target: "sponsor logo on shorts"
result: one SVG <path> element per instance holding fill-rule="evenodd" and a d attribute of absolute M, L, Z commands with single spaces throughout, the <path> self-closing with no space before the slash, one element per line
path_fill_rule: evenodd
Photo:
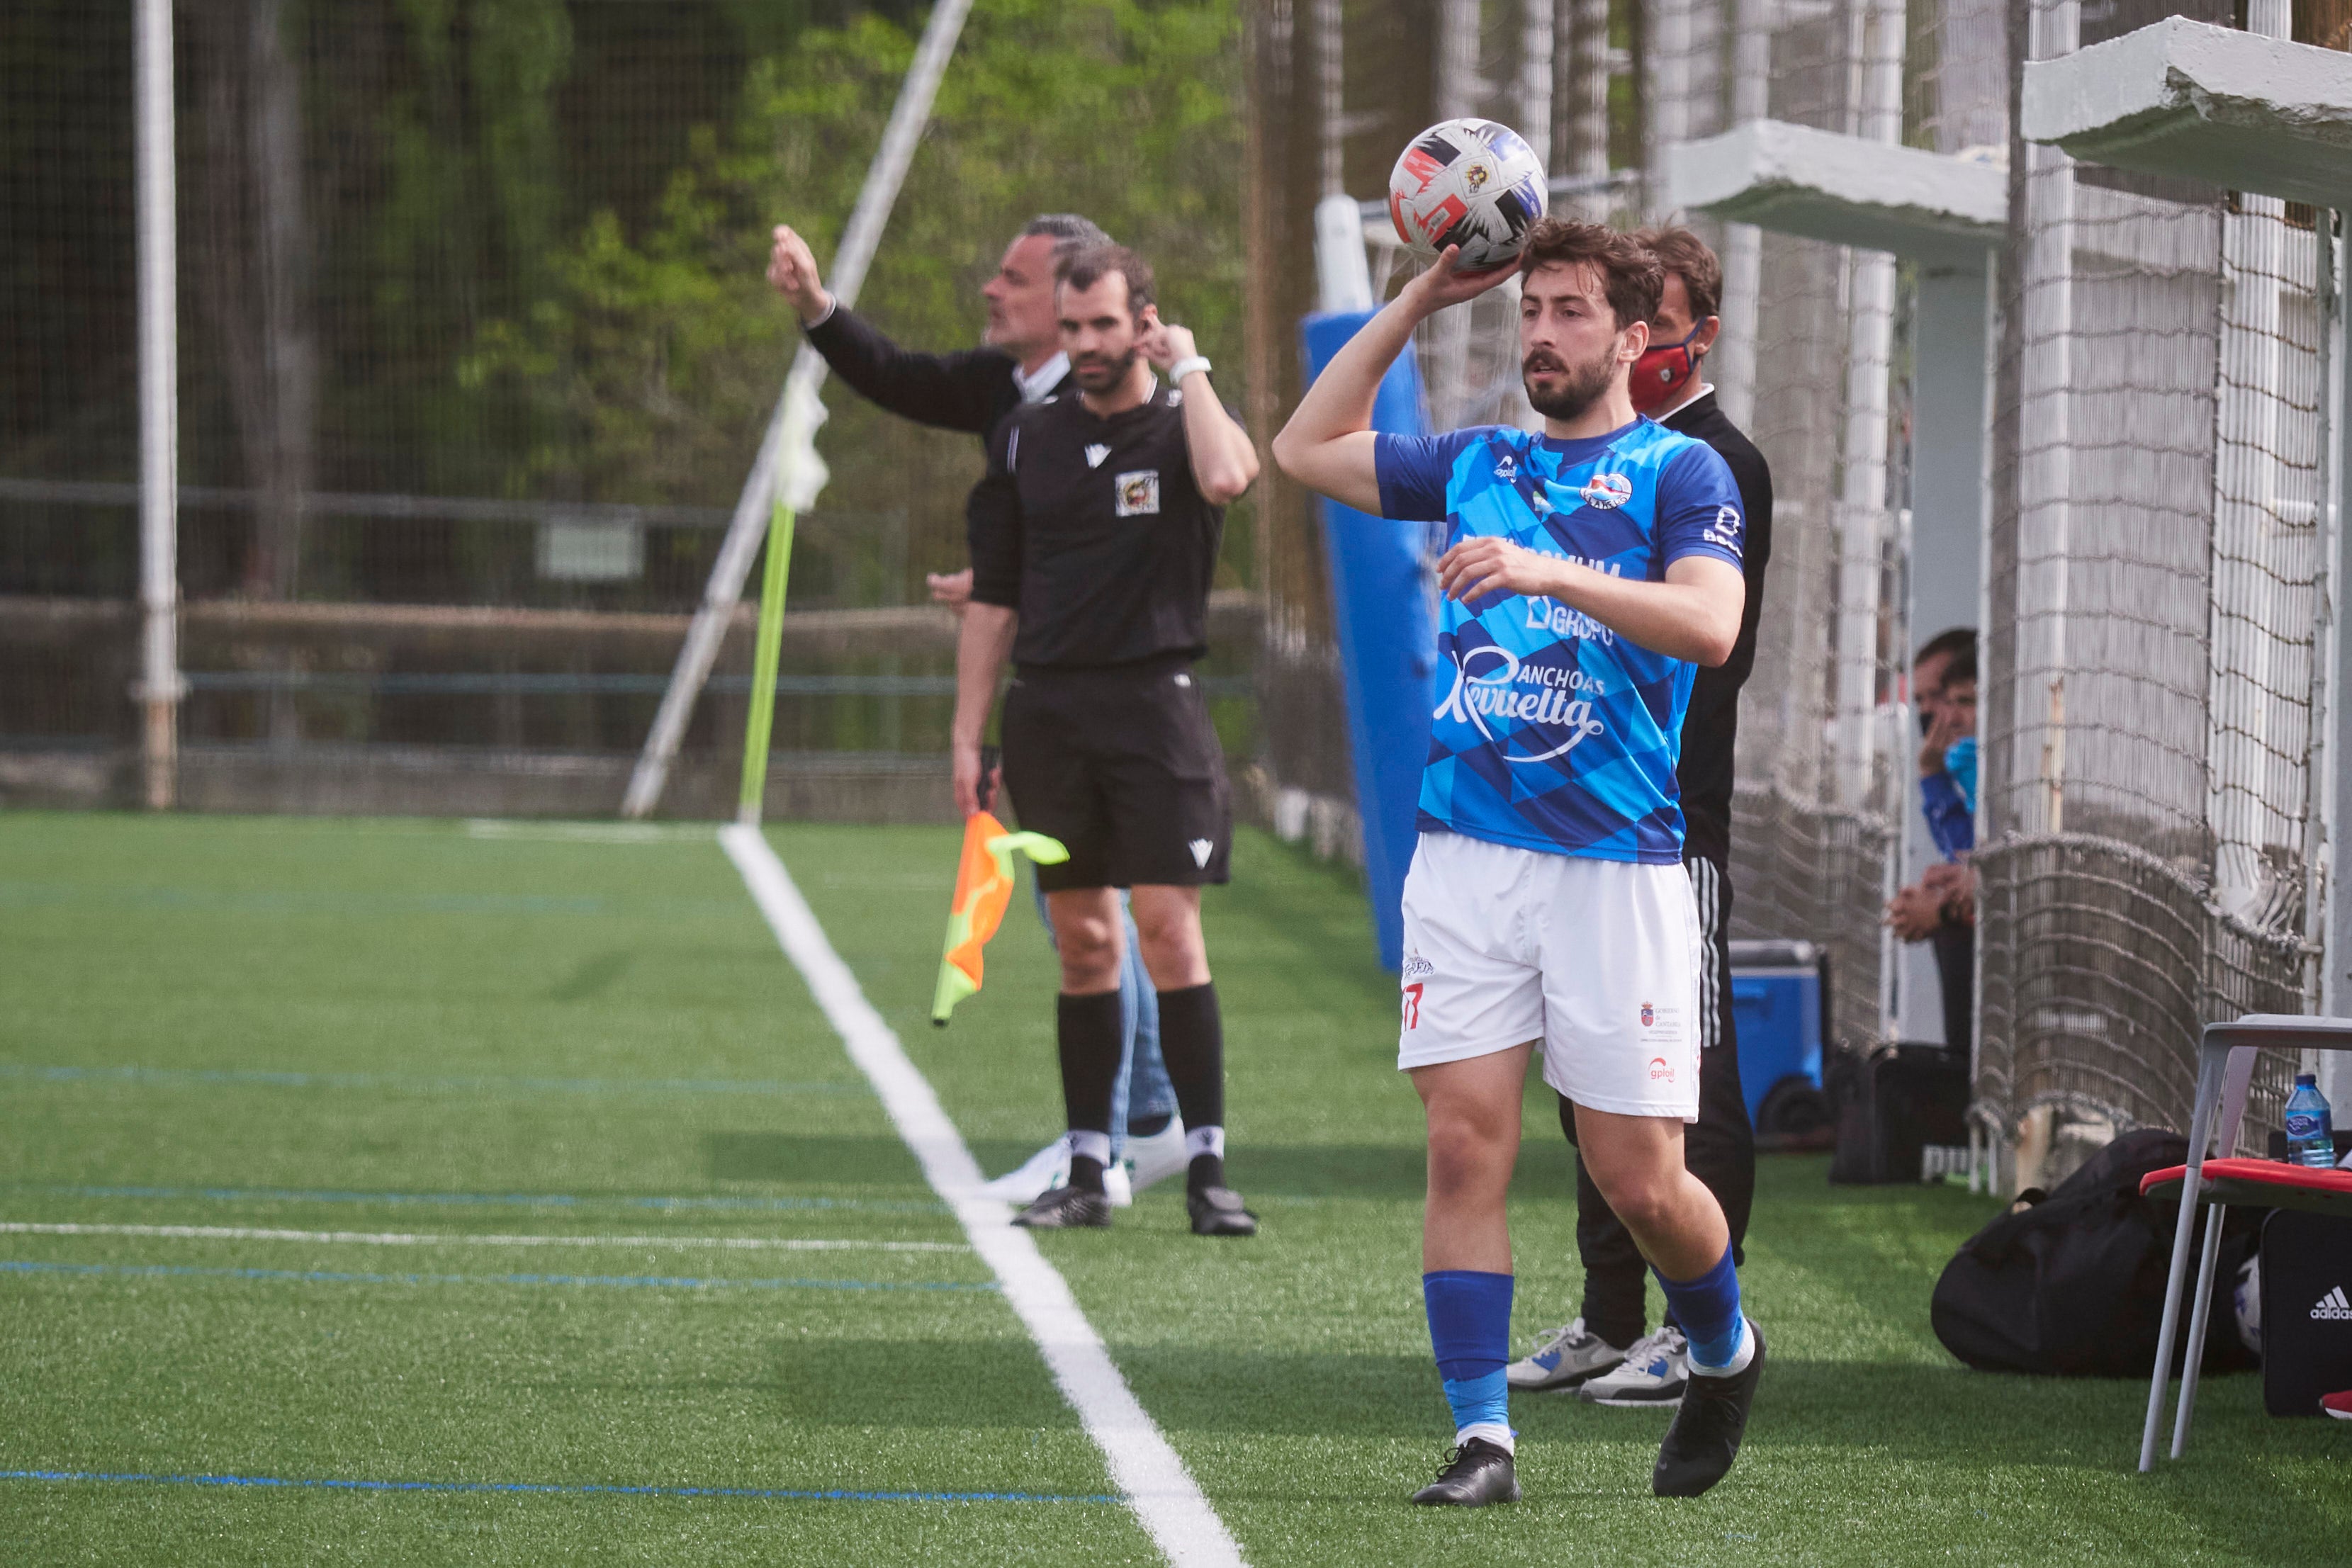
<path fill-rule="evenodd" d="M 1425 979 L 1434 975 L 1434 966 L 1429 961 L 1416 955 L 1406 955 L 1402 963 L 1402 977 L 1406 980 Z"/>
<path fill-rule="evenodd" d="M 1121 517 L 1159 514 L 1160 509 L 1160 476 L 1155 469 L 1119 474 L 1115 477 L 1115 513 Z"/>
<path fill-rule="evenodd" d="M 1639 1012 L 1641 1023 L 1645 1028 L 1652 1027 L 1655 1022 L 1656 1016 L 1653 1004 L 1645 1000 L 1641 1006 Z"/>
<path fill-rule="evenodd" d="M 1198 866 L 1203 870 L 1214 849 L 1213 841 L 1207 839 L 1196 839 L 1189 841 L 1188 846 Z"/>
<path fill-rule="evenodd" d="M 1623 506 L 1633 498 L 1633 487 L 1630 477 L 1618 474 L 1597 474 L 1587 482 L 1580 491 L 1581 499 L 1588 505 L 1599 509 L 1612 509 Z"/>
<path fill-rule="evenodd" d="M 2352 1321 L 2352 1299 L 2348 1299 L 2345 1288 L 2340 1285 L 2332 1290 L 2311 1309 L 2309 1315 L 2313 1320 Z"/>
<path fill-rule="evenodd" d="M 1663 1057 L 1653 1057 L 1649 1062 L 1648 1076 L 1653 1081 L 1662 1081 L 1672 1082 L 1675 1081 L 1675 1069 Z"/>

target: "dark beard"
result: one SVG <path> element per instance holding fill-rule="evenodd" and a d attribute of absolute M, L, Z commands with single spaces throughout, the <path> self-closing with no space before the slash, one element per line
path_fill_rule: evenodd
<path fill-rule="evenodd" d="M 1082 365 L 1073 361 L 1073 374 L 1082 391 L 1096 393 L 1107 392 L 1116 388 L 1127 375 L 1139 356 L 1139 350 L 1132 348 L 1122 356 L 1104 366 L 1097 361 Z"/>
<path fill-rule="evenodd" d="M 1563 365 L 1564 383 L 1555 393 L 1539 393 L 1523 366 L 1523 386 L 1531 406 L 1540 415 L 1551 420 L 1570 421 L 1583 414 L 1609 389 L 1615 366 L 1613 350 L 1580 367 Z"/>

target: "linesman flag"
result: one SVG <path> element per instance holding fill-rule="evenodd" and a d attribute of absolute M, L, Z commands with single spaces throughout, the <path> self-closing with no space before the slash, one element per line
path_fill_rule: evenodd
<path fill-rule="evenodd" d="M 1069 860 L 1069 852 L 1060 841 L 1037 832 L 1010 832 L 986 810 L 966 818 L 965 831 L 932 1010 L 933 1025 L 944 1028 L 956 1003 L 982 989 L 984 944 L 997 932 L 1015 886 L 1013 853 L 1022 852 L 1039 864 L 1057 864 Z"/>

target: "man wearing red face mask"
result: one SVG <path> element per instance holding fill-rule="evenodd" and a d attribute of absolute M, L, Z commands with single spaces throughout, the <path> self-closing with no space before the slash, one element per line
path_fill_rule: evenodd
<path fill-rule="evenodd" d="M 1635 410 L 1715 449 L 1730 469 L 1748 521 L 1742 564 L 1747 591 L 1737 643 L 1724 664 L 1699 667 L 1685 718 L 1676 778 L 1685 825 L 1684 854 L 1700 914 L 1702 978 L 1699 1117 L 1685 1134 L 1685 1166 L 1715 1194 L 1729 1227 L 1734 1263 L 1739 1262 L 1754 1188 L 1754 1143 L 1741 1090 L 1733 1021 L 1728 944 L 1731 888 L 1727 875 L 1738 695 L 1752 667 L 1771 538 L 1772 496 L 1769 470 L 1760 453 L 1721 411 L 1702 367 L 1719 333 L 1720 267 L 1712 251 L 1686 227 L 1639 230 L 1633 237 L 1664 266 L 1664 285 L 1647 349 L 1633 367 L 1628 385 Z M 1685 1335 L 1671 1317 L 1654 1333 L 1645 1334 L 1645 1263 L 1626 1230 L 1580 1162 L 1578 1241 L 1586 1281 L 1580 1313 L 1507 1370 L 1514 1389 L 1576 1388 L 1587 1402 L 1613 1406 L 1678 1406 L 1688 1374 Z M 1561 1122 L 1571 1144 L 1577 1142 L 1571 1106 L 1562 1098 Z"/>

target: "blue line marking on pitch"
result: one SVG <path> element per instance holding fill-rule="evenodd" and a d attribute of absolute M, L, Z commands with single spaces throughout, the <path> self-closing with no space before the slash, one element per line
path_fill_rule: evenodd
<path fill-rule="evenodd" d="M 949 1213 L 948 1206 L 936 1200 L 843 1198 L 755 1196 L 666 1196 L 368 1192 L 325 1189 L 250 1188 L 0 1183 L 0 1188 L 76 1197 L 187 1199 L 242 1203 L 261 1202 L 448 1207 L 590 1207 L 601 1205 L 664 1211 L 727 1210 L 773 1211 L 840 1210 L 935 1214 Z"/>
<path fill-rule="evenodd" d="M 404 1089 L 431 1092 L 553 1092 L 577 1093 L 671 1092 L 698 1094 L 793 1095 L 871 1095 L 870 1086 L 845 1082 L 675 1079 L 671 1080 L 619 1080 L 511 1076 L 398 1075 L 376 1073 L 331 1073 L 259 1070 L 155 1068 L 133 1065 L 105 1067 L 0 1063 L 0 1078 L 49 1082 L 116 1082 L 176 1086 L 206 1085 L 248 1085 L 291 1088 Z"/>
<path fill-rule="evenodd" d="M 437 1284 L 629 1288 L 954 1291 L 997 1291 L 995 1282 L 910 1281 L 903 1282 L 789 1278 L 754 1279 L 673 1276 L 536 1274 L 472 1275 L 307 1270 L 179 1265 L 135 1265 L 0 1260 L 0 1273 L 52 1273 L 90 1276 L 208 1278 L 270 1281 L 416 1285 Z"/>
<path fill-rule="evenodd" d="M 300 1489 L 370 1492 L 483 1493 L 576 1496 L 625 1496 L 826 1501 L 937 1502 L 960 1503 L 984 1502 L 1121 1504 L 1128 1500 L 1112 1494 L 1046 1494 L 1004 1491 L 949 1492 L 945 1491 L 770 1489 L 645 1485 L 385 1480 L 292 1478 L 221 1474 L 182 1474 L 26 1469 L 0 1471 L 0 1479 L 58 1482 L 112 1482 L 229 1488 Z"/>

